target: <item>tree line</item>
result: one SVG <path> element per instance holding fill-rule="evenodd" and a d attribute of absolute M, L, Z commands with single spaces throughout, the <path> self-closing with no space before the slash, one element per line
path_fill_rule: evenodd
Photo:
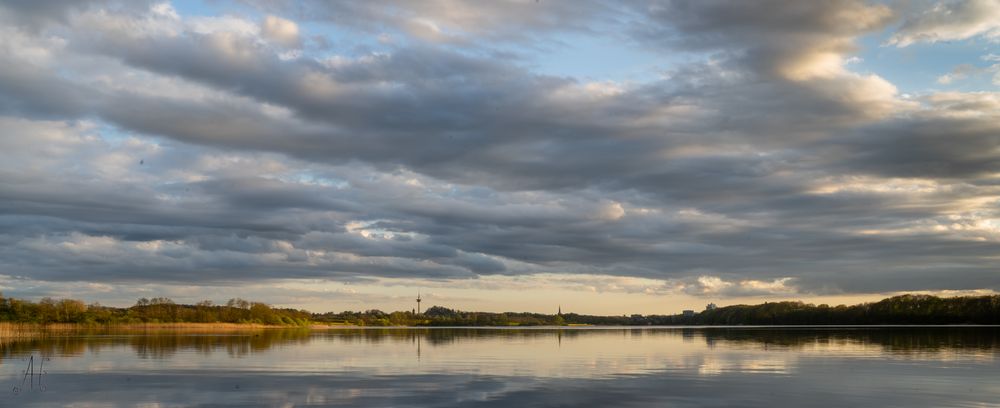
<path fill-rule="evenodd" d="M 569 313 L 561 314 L 476 312 L 455 310 L 435 305 L 419 315 L 412 312 L 396 312 L 388 313 L 378 310 L 317 314 L 313 316 L 316 321 L 364 326 L 490 326 L 591 325 L 828 325 L 930 325 L 953 324 L 1000 324 L 1000 295 L 943 298 L 929 295 L 900 295 L 879 301 L 849 306 L 845 305 L 831 306 L 824 304 L 817 305 L 794 301 L 765 303 L 756 305 L 736 305 L 716 308 L 691 315 L 639 315 L 606 316 Z"/>
<path fill-rule="evenodd" d="M 850 306 L 811 305 L 800 302 L 779 302 L 750 306 L 743 305 L 724 307 L 705 311 L 690 317 L 681 316 L 677 323 L 684 324 L 711 325 L 872 325 L 876 324 L 901 325 L 982 324 L 1000 324 L 1000 296 L 971 296 L 944 298 L 927 295 L 912 295 L 908 294 L 884 299 L 880 301 Z"/>
<path fill-rule="evenodd" d="M 1000 324 L 1000 295 L 984 296 L 971 296 L 944 298 L 928 295 L 918 295 L 906 294 L 872 302 L 849 306 L 845 305 L 831 306 L 825 304 L 815 305 L 797 301 L 771 302 L 755 305 L 736 305 L 716 308 L 691 315 L 633 315 L 628 317 L 568 315 L 563 316 L 567 322 L 603 325 L 712 325 L 716 326 L 737 325 L 931 325 L 980 324 L 993 325 Z"/>
<path fill-rule="evenodd" d="M 43 298 L 38 303 L 24 300 L 0 296 L 0 321 L 9 322 L 46 324 L 55 323 L 99 324 L 176 323 L 250 323 L 276 325 L 306 325 L 310 323 L 311 314 L 306 311 L 292 309 L 274 308 L 266 304 L 234 298 L 223 304 L 216 304 L 208 299 L 192 305 L 178 304 L 166 297 L 144 298 L 138 299 L 135 305 L 123 308 L 103 306 L 98 303 L 86 304 L 80 300 Z"/>
<path fill-rule="evenodd" d="M 132 306 L 123 308 L 103 306 L 96 303 L 86 304 L 80 300 L 43 298 L 38 303 L 0 296 L 0 321 L 44 324 L 53 323 L 114 324 L 147 323 L 251 323 L 281 325 L 307 325 L 311 323 L 322 323 L 361 326 L 500 326 L 625 325 L 827 325 L 1000 324 L 1000 295 L 943 298 L 927 295 L 901 295 L 874 302 L 850 306 L 817 305 L 800 302 L 767 302 L 756 305 L 733 305 L 693 314 L 600 316 L 571 313 L 559 314 L 460 311 L 436 305 L 421 313 L 409 311 L 386 312 L 377 310 L 313 313 L 303 310 L 275 308 L 263 303 L 234 298 L 221 305 L 207 300 L 191 305 L 177 304 L 167 297 L 141 298 Z"/>
<path fill-rule="evenodd" d="M 549 315 L 537 313 L 517 313 L 471 312 L 455 310 L 440 306 L 434 306 L 419 314 L 411 311 L 400 311 L 388 313 L 376 309 L 359 312 L 346 311 L 339 313 L 327 313 L 314 315 L 314 320 L 318 322 L 364 326 L 520 326 L 563 325 L 567 323 L 558 315 Z"/>

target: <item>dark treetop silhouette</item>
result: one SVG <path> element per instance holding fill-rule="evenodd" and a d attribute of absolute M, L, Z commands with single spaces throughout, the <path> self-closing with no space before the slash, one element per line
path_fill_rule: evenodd
<path fill-rule="evenodd" d="M 53 323 L 116 324 L 147 323 L 251 323 L 281 325 L 304 325 L 315 323 L 367 326 L 527 326 L 550 325 L 811 325 L 1000 324 L 1000 295 L 942 298 L 926 295 L 901 295 L 876 302 L 849 306 L 812 305 L 801 302 L 767 302 L 756 305 L 737 305 L 714 308 L 690 315 L 656 315 L 600 316 L 565 313 L 561 314 L 472 312 L 455 310 L 440 306 L 432 306 L 422 313 L 410 311 L 385 312 L 377 310 L 313 313 L 302 310 L 270 307 L 266 304 L 235 298 L 220 306 L 206 300 L 192 305 L 177 304 L 168 298 L 139 299 L 135 305 L 125 308 L 102 306 L 96 303 L 88 305 L 78 300 L 44 298 L 37 303 L 0 296 L 0 321 L 44 324 Z"/>

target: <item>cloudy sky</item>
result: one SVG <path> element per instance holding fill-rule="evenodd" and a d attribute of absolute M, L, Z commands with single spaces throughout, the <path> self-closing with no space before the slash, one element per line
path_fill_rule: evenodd
<path fill-rule="evenodd" d="M 150 2 L 5 0 L 0 5 L 0 288 L 6 296 L 75 298 L 127 306 L 139 297 L 168 296 L 182 302 L 239 297 L 313 310 L 410 309 L 418 288 L 430 304 L 477 310 L 554 311 L 555 307 L 587 313 L 674 313 L 683 308 L 784 299 L 847 304 L 905 291 L 951 294 L 1000 291 L 1000 0 L 928 1 L 506 1 L 192 1 Z"/>

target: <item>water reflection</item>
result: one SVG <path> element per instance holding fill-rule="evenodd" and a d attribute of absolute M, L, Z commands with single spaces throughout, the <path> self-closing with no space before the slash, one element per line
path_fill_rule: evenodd
<path fill-rule="evenodd" d="M 865 328 L 729 328 L 593 328 L 575 329 L 553 328 L 511 329 L 479 328 L 378 328 L 313 331 L 305 329 L 274 329 L 217 333 L 197 333 L 165 330 L 153 332 L 100 330 L 55 333 L 47 337 L 0 344 L 0 355 L 7 357 L 25 355 L 35 352 L 50 356 L 71 357 L 127 345 L 142 359 L 168 359 L 180 352 L 192 352 L 206 355 L 219 352 L 235 358 L 241 358 L 277 347 L 321 341 L 335 343 L 372 345 L 410 343 L 419 356 L 422 343 L 434 348 L 486 342 L 510 344 L 552 341 L 560 348 L 564 341 L 571 343 L 579 340 L 642 343 L 644 339 L 651 341 L 679 341 L 688 345 L 701 344 L 710 349 L 718 347 L 769 350 L 877 350 L 892 354 L 918 353 L 922 354 L 949 353 L 956 351 L 979 351 L 996 352 L 1000 347 L 1000 328 L 986 327 L 947 327 L 941 328 L 899 327 Z"/>
<path fill-rule="evenodd" d="M 920 328 L 887 328 L 687 328 L 623 329 L 619 328 L 581 329 L 548 328 L 522 329 L 465 328 L 385 329 L 341 329 L 316 332 L 303 329 L 279 329 L 217 333 L 194 333 L 183 331 L 133 332 L 109 331 L 93 331 L 74 333 L 61 332 L 47 337 L 0 344 L 0 351 L 4 357 L 23 355 L 33 351 L 61 357 L 70 357 L 124 345 L 130 346 L 139 358 L 165 359 L 181 350 L 205 354 L 224 352 L 232 357 L 243 357 L 275 347 L 321 340 L 350 344 L 387 344 L 412 343 L 418 351 L 422 342 L 431 347 L 444 347 L 475 342 L 491 342 L 512 343 L 550 340 L 561 346 L 563 341 L 572 342 L 582 338 L 608 340 L 613 337 L 636 342 L 647 336 L 650 340 L 681 339 L 684 344 L 701 343 L 711 349 L 723 344 L 726 348 L 745 347 L 764 349 L 865 349 L 875 347 L 890 353 L 920 352 L 925 353 L 965 350 L 996 351 L 1000 346 L 1000 329 L 984 327 Z"/>
<path fill-rule="evenodd" d="M 950 328 L 553 328 L 503 329 L 481 328 L 290 330 L 233 331 L 224 333 L 162 332 L 105 332 L 59 333 L 43 339 L 0 345 L 0 381 L 13 386 L 26 358 L 47 358 L 46 395 L 23 394 L 0 400 L 0 405 L 46 406 L 70 404 L 114 406 L 163 405 L 283 406 L 287 401 L 297 405 L 344 406 L 527 406 L 608 405 L 661 406 L 666 405 L 769 406 L 816 394 L 824 398 L 801 406 L 972 406 L 1000 400 L 1000 386 L 990 379 L 999 375 L 1000 328 Z"/>
<path fill-rule="evenodd" d="M 721 341 L 733 345 L 740 344 L 761 347 L 795 348 L 799 349 L 806 348 L 842 346 L 879 346 L 888 352 L 931 351 L 947 351 L 953 349 L 995 350 L 1000 344 L 1000 329 L 980 327 L 877 327 L 873 328 L 757 328 L 753 329 L 737 328 L 712 328 L 700 329 L 694 336 L 703 337 L 710 347 Z"/>
<path fill-rule="evenodd" d="M 11 342 L 0 345 L 0 353 L 5 357 L 24 355 L 37 353 L 48 356 L 67 357 L 81 356 L 86 353 L 98 353 L 102 350 L 127 346 L 133 349 L 137 357 L 143 359 L 167 359 L 180 352 L 193 352 L 206 355 L 217 352 L 224 352 L 231 357 L 238 358 L 265 351 L 274 347 L 289 344 L 307 344 L 310 340 L 311 332 L 306 329 L 280 329 L 276 330 L 239 331 L 218 334 L 211 334 L 176 331 L 137 332 L 106 330 L 94 330 L 83 332 L 61 332 L 40 338 Z"/>

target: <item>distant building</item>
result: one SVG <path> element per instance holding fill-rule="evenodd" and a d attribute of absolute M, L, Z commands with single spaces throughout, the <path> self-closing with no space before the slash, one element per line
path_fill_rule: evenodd
<path fill-rule="evenodd" d="M 715 310 L 717 307 L 717 305 L 713 303 L 710 303 L 706 306 L 705 310 L 708 311 Z"/>
<path fill-rule="evenodd" d="M 683 310 L 682 315 L 685 317 L 692 317 L 695 315 L 695 311 L 691 310 Z"/>

